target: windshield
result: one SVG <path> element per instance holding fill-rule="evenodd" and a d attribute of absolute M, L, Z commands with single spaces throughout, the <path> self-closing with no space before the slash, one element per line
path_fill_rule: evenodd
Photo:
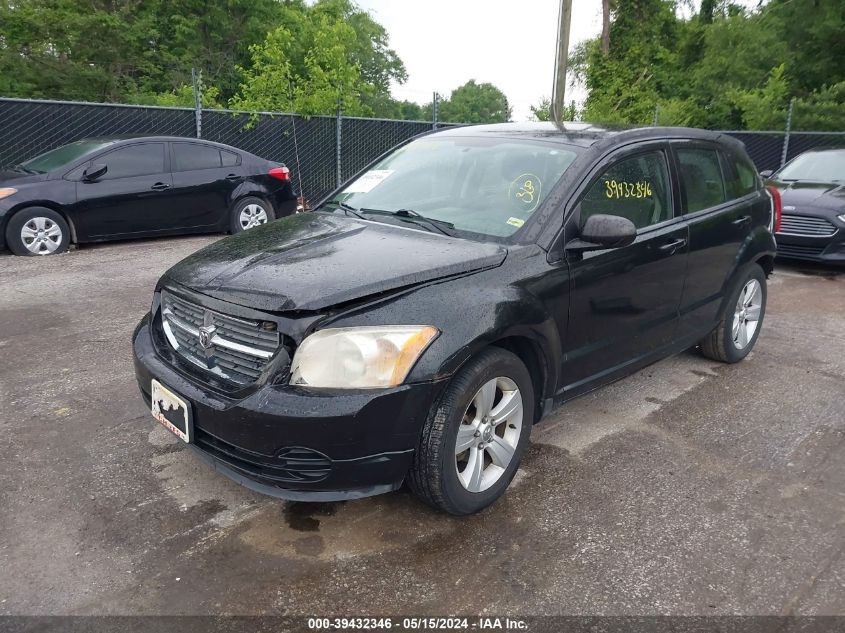
<path fill-rule="evenodd" d="M 53 170 L 72 163 L 83 156 L 87 154 L 105 147 L 113 143 L 108 141 L 77 141 L 44 153 L 21 164 L 24 169 L 30 171 L 37 173 L 46 173 Z"/>
<path fill-rule="evenodd" d="M 835 150 L 837 151 L 809 152 L 796 158 L 781 170 L 776 176 L 782 180 L 803 180 L 827 182 L 845 182 L 845 150 Z"/>
<path fill-rule="evenodd" d="M 525 224 L 576 157 L 575 152 L 555 144 L 518 139 L 463 137 L 423 138 L 400 148 L 358 178 L 329 203 L 344 204 L 348 212 L 356 211 L 368 219 L 378 219 L 378 212 L 390 212 L 426 227 L 425 218 L 438 221 L 436 226 L 495 237 L 509 237 Z"/>

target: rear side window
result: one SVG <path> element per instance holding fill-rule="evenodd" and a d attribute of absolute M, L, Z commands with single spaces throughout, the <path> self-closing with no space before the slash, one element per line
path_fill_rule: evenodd
<path fill-rule="evenodd" d="M 102 179 L 106 180 L 157 174 L 164 173 L 165 156 L 164 151 L 165 147 L 164 143 L 147 143 L 121 148 L 93 160 L 92 163 L 104 163 L 107 167 L 107 171 Z"/>
<path fill-rule="evenodd" d="M 671 199 L 666 158 L 662 151 L 655 151 L 640 154 L 617 163 L 609 168 L 591 187 L 581 202 L 581 227 L 591 215 L 601 214 L 621 216 L 630 220 L 639 229 L 667 220 L 672 217 Z"/>
<path fill-rule="evenodd" d="M 220 150 L 222 161 L 222 166 L 235 166 L 239 164 L 239 157 L 237 154 L 223 150 Z"/>
<path fill-rule="evenodd" d="M 221 167 L 221 160 L 220 151 L 214 147 L 192 143 L 173 143 L 173 150 L 174 164 L 173 171 L 180 171 L 198 170 Z"/>
<path fill-rule="evenodd" d="M 727 164 L 733 167 L 733 173 L 726 174 L 726 182 L 729 198 L 740 198 L 758 189 L 758 176 L 752 163 L 745 157 L 733 154 L 723 154 Z"/>
<path fill-rule="evenodd" d="M 726 201 L 725 187 L 719 162 L 718 154 L 715 150 L 686 148 L 677 150 L 681 179 L 684 189 L 687 203 L 686 212 L 692 213 L 718 205 Z"/>

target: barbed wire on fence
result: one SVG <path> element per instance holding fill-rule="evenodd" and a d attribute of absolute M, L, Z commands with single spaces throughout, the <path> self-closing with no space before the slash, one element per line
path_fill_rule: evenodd
<path fill-rule="evenodd" d="M 188 108 L 0 98 L 0 166 L 13 165 L 44 152 L 83 138 L 146 135 L 196 137 L 200 124 L 202 139 L 224 143 L 273 161 L 283 163 L 296 170 L 295 180 L 301 187 L 301 195 L 313 203 L 335 189 L 339 179 L 349 178 L 392 147 L 433 128 L 451 127 L 436 121 L 408 121 L 355 117 L 318 115 L 305 117 L 296 114 L 203 109 Z M 743 142 L 759 170 L 780 168 L 784 147 L 787 161 L 812 148 L 845 147 L 845 132 L 790 132 L 786 143 L 786 132 L 724 131 Z"/>

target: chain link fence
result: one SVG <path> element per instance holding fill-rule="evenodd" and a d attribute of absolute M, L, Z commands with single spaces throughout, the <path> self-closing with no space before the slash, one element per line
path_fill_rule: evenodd
<path fill-rule="evenodd" d="M 270 160 L 287 164 L 294 172 L 294 180 L 305 199 L 315 202 L 387 150 L 412 137 L 437 127 L 448 127 L 438 123 L 327 116 L 306 117 L 280 113 L 254 113 L 202 109 L 198 114 L 195 109 L 12 99 L 0 99 L 0 166 L 16 164 L 49 150 L 83 138 L 129 135 L 164 135 L 195 137 L 200 128 L 202 138 L 227 144 Z M 766 132 L 726 131 L 743 142 L 759 170 L 778 169 L 784 157 L 788 160 L 809 149 L 818 148 L 845 147 L 845 132 Z"/>
<path fill-rule="evenodd" d="M 201 138 L 230 145 L 272 161 L 284 163 L 292 169 L 295 183 L 306 199 L 315 202 L 380 155 L 403 141 L 432 129 L 433 123 L 342 117 L 326 116 L 305 117 L 281 113 L 254 113 L 204 109 L 201 113 Z M 49 150 L 83 138 L 141 135 L 197 136 L 197 117 L 194 109 L 11 99 L 0 99 L 0 166 L 14 165 Z"/>

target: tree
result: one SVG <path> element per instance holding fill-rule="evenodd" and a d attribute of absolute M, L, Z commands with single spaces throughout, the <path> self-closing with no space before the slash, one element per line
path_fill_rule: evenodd
<path fill-rule="evenodd" d="M 124 101 L 129 95 L 167 93 L 191 81 L 191 67 L 202 67 L 210 84 L 218 86 L 227 99 L 238 82 L 236 66 L 248 61 L 248 45 L 261 39 L 280 14 L 276 0 L 150 0 L 143 2 L 108 2 L 101 0 L 0 0 L 0 87 L 5 95 L 103 101 Z"/>
<path fill-rule="evenodd" d="M 471 80 L 452 92 L 449 98 L 441 101 L 439 119 L 444 122 L 467 123 L 489 123 L 506 122 L 511 118 L 511 110 L 506 97 L 500 90 L 490 83 L 476 84 L 475 80 Z"/>
<path fill-rule="evenodd" d="M 348 0 L 320 0 L 311 7 L 300 0 L 293 0 L 283 7 L 281 25 L 269 33 L 263 42 L 250 47 L 251 63 L 241 69 L 244 79 L 237 94 L 231 101 L 233 107 L 252 110 L 290 111 L 306 114 L 326 114 L 334 112 L 341 98 L 345 114 L 364 116 L 388 114 L 396 109 L 388 90 L 391 80 L 402 82 L 406 77 L 404 67 L 394 52 L 387 48 L 387 38 L 383 28 Z"/>
<path fill-rule="evenodd" d="M 584 118 L 591 121 L 649 124 L 659 103 L 659 123 L 724 129 L 765 128 L 783 129 L 790 99 L 795 98 L 795 129 L 843 129 L 842 86 L 845 82 L 845 37 L 845 17 L 840 0 L 771 0 L 750 10 L 728 0 L 701 0 L 699 11 L 688 18 L 679 17 L 675 10 L 680 3 L 672 0 L 616 0 L 610 4 L 609 51 L 601 37 L 578 46 L 571 58 L 576 76 L 588 90 Z"/>
<path fill-rule="evenodd" d="M 551 121 L 551 99 L 547 97 L 543 97 L 538 104 L 530 106 L 531 114 L 532 112 L 532 119 L 536 121 Z"/>

